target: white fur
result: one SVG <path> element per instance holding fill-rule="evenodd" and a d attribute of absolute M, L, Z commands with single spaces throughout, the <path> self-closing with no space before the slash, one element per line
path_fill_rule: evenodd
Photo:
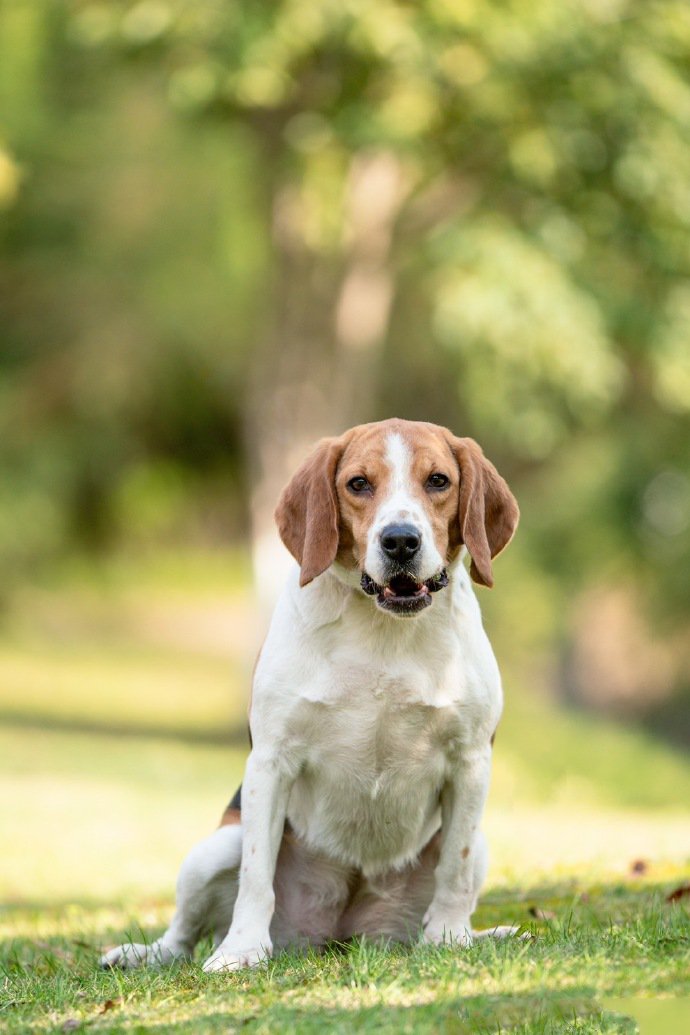
<path fill-rule="evenodd" d="M 242 851 L 242 831 L 240 826 L 222 826 L 196 845 L 184 860 L 178 877 L 177 888 L 178 908 L 168 929 L 162 937 L 149 944 L 129 943 L 110 950 L 100 959 L 103 966 L 131 969 L 144 965 L 164 965 L 190 956 L 197 941 L 208 933 L 215 933 L 217 943 L 223 938 L 231 919 L 237 888 L 237 873 Z"/>
<path fill-rule="evenodd" d="M 381 584 L 385 582 L 384 558 L 380 546 L 381 533 L 386 526 L 393 524 L 408 523 L 414 525 L 421 535 L 421 545 L 416 561 L 419 581 L 424 581 L 436 574 L 445 564 L 435 544 L 432 527 L 420 498 L 413 493 L 411 468 L 412 455 L 409 447 L 400 434 L 394 433 L 387 436 L 385 456 L 385 461 L 389 470 L 388 491 L 385 498 L 380 503 L 369 531 L 364 568 L 374 581 Z"/>
<path fill-rule="evenodd" d="M 169 931 L 151 947 L 123 946 L 104 957 L 105 964 L 126 966 L 167 961 L 186 955 L 205 929 L 233 921 L 204 968 L 208 971 L 231 970 L 260 962 L 277 946 L 306 940 L 299 915 L 335 911 L 346 903 L 349 872 L 358 871 L 372 895 L 395 904 L 396 914 L 379 920 L 376 931 L 403 936 L 423 927 L 426 942 L 471 943 L 471 916 L 486 869 L 485 851 L 479 828 L 489 783 L 492 739 L 503 707 L 500 677 L 467 573 L 460 559 L 449 569 L 450 585 L 434 595 L 433 604 L 413 618 L 401 622 L 379 609 L 336 564 L 303 589 L 295 567 L 277 604 L 255 674 L 251 715 L 253 746 L 242 787 L 242 826 L 223 827 L 193 851 L 183 865 L 178 886 L 178 911 Z M 391 521 L 412 520 L 421 530 L 424 551 L 422 577 L 429 577 L 442 566 L 423 505 L 411 494 L 409 450 L 397 434 L 388 440 L 387 461 L 391 468 L 390 489 L 373 522 L 365 568 L 376 579 L 380 529 Z M 287 819 L 303 855 L 292 862 L 295 890 L 276 894 L 273 877 Z M 442 826 L 440 857 L 433 876 L 414 882 L 416 859 Z M 397 899 L 388 886 L 400 874 Z M 496 927 L 497 936 L 514 932 Z"/>

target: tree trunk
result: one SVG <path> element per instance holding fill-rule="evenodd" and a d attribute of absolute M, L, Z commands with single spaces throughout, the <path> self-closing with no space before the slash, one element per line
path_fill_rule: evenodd
<path fill-rule="evenodd" d="M 342 252 L 337 258 L 323 256 L 308 245 L 296 192 L 287 184 L 276 190 L 273 206 L 273 240 L 277 258 L 278 274 L 273 297 L 266 301 L 274 310 L 273 327 L 256 356 L 247 407 L 247 426 L 250 469 L 254 474 L 251 504 L 254 572 L 260 607 L 271 608 L 291 562 L 275 531 L 273 513 L 278 495 L 292 472 L 314 442 L 323 435 L 337 434 L 352 424 L 373 418 L 377 358 L 387 333 L 395 282 L 390 264 L 392 230 L 405 192 L 400 164 L 388 153 L 356 155 L 347 177 Z"/>

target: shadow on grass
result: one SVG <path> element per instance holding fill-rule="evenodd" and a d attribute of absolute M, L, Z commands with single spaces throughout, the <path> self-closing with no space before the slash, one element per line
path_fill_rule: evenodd
<path fill-rule="evenodd" d="M 374 1032 L 389 1035 L 493 1035 L 500 1032 L 527 1033 L 531 1035 L 559 1035 L 570 1032 L 580 1035 L 634 1035 L 636 1028 L 633 1019 L 605 1009 L 591 996 L 500 996 L 456 997 L 419 1006 L 380 1005 L 349 1009 L 322 1007 L 300 1008 L 278 1005 L 255 1014 L 231 1014 L 223 1010 L 204 1015 L 203 1033 L 279 1033 L 283 1035 L 321 1035 L 325 1032 L 347 1035 L 351 1033 Z M 122 1027 L 118 1022 L 98 1026 L 98 1031 L 114 1033 L 118 1031 L 170 1033 L 176 1035 L 192 1035 L 200 1030 L 200 1019 L 179 1022 Z"/>
<path fill-rule="evenodd" d="M 574 894 L 572 885 L 544 884 L 490 892 L 483 901 L 477 926 L 503 921 L 525 924 L 537 935 L 534 941 L 480 942 L 465 952 L 427 947 L 378 946 L 366 941 L 303 957 L 285 952 L 264 967 L 234 975 L 203 975 L 199 964 L 210 950 L 210 940 L 199 946 L 194 960 L 163 971 L 101 971 L 96 963 L 101 948 L 127 940 L 153 940 L 163 928 L 127 922 L 146 906 L 72 903 L 39 911 L 26 907 L 9 911 L 0 956 L 0 1029 L 13 1033 L 68 1030 L 67 1021 L 100 1033 L 171 1033 L 175 1035 L 231 1035 L 235 1032 L 310 1035 L 317 1032 L 433 1035 L 508 1032 L 542 1035 L 559 1033 L 632 1035 L 636 1026 L 622 1008 L 602 1006 L 601 997 L 690 993 L 690 925 L 685 907 L 665 902 L 670 885 L 632 882 L 592 884 L 584 894 Z M 529 910 L 534 903 L 543 911 L 535 917 Z M 157 902 L 156 909 L 167 912 L 167 903 Z"/>
<path fill-rule="evenodd" d="M 488 890 L 481 898 L 478 909 L 473 918 L 475 927 L 479 929 L 506 922 L 534 925 L 539 916 L 558 906 L 562 910 L 571 911 L 574 904 L 595 910 L 598 900 L 604 897 L 609 904 L 616 902 L 622 907 L 633 899 L 638 903 L 641 896 L 661 899 L 677 883 L 634 885 L 629 882 L 585 885 L 573 877 L 556 883 L 544 883 L 522 887 L 502 887 Z M 89 913 L 104 910 L 135 917 L 152 909 L 168 911 L 171 917 L 174 909 L 173 885 L 171 880 L 170 894 L 145 896 L 134 901 L 130 898 L 103 899 L 86 896 L 69 896 L 62 898 L 0 899 L 0 945 L 2 945 L 2 918 L 8 919 L 41 913 L 44 919 L 58 922 L 64 911 Z"/>
<path fill-rule="evenodd" d="M 185 744 L 240 747 L 245 748 L 248 744 L 247 728 L 245 723 L 209 728 L 194 728 L 137 722 L 103 722 L 69 716 L 45 715 L 13 709 L 0 709 L 0 725 L 9 728 L 26 730 L 45 731 L 113 737 L 169 740 Z"/>
<path fill-rule="evenodd" d="M 553 930 L 560 930 L 575 917 L 584 918 L 595 928 L 608 924 L 619 925 L 644 913 L 646 909 L 661 910 L 670 918 L 675 908 L 665 900 L 678 885 L 680 877 L 664 882 L 643 881 L 631 878 L 607 882 L 583 881 L 572 876 L 558 882 L 546 882 L 525 886 L 490 888 L 481 896 L 478 908 L 473 917 L 474 927 L 479 930 L 506 923 L 522 925 L 524 929 L 546 936 Z M 103 939 L 117 937 L 122 941 L 133 924 L 153 940 L 163 932 L 164 926 L 140 928 L 138 918 L 154 910 L 171 919 L 174 908 L 173 888 L 168 895 L 145 896 L 135 901 L 130 898 L 103 899 L 86 896 L 44 899 L 0 899 L 0 948 L 3 944 L 2 919 L 11 924 L 13 919 L 30 919 L 40 914 L 43 920 L 59 924 L 62 916 L 106 912 L 122 918 L 127 928 L 115 927 L 103 933 Z M 97 936 L 92 936 L 93 945 L 99 944 Z M 681 901 L 690 904 L 690 897 Z"/>

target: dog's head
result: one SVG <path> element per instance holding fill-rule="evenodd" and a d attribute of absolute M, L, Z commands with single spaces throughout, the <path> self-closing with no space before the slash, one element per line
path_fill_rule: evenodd
<path fill-rule="evenodd" d="M 301 566 L 300 585 L 305 586 L 337 560 L 344 567 L 361 573 L 361 590 L 373 597 L 379 608 L 398 616 L 415 616 L 432 603 L 434 594 L 447 584 L 446 567 L 465 544 L 472 558 L 471 573 L 475 581 L 488 587 L 493 584 L 491 560 L 509 543 L 518 523 L 518 505 L 507 485 L 473 439 L 454 437 L 448 430 L 432 424 L 394 419 L 353 428 L 341 436 L 322 440 L 294 476 L 280 497 L 275 516 L 282 541 Z"/>

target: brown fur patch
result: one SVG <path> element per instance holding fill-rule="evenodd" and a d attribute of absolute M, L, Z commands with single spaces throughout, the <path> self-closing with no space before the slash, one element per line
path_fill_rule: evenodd
<path fill-rule="evenodd" d="M 477 443 L 469 438 L 457 438 L 451 435 L 450 444 L 455 454 L 461 476 L 459 499 L 458 522 L 461 540 L 466 546 L 472 559 L 470 573 L 475 582 L 489 587 L 493 586 L 492 559 L 500 553 L 510 541 L 517 527 L 519 516 L 518 504 L 504 480 L 486 457 Z"/>
<path fill-rule="evenodd" d="M 517 504 L 507 485 L 473 439 L 455 437 L 448 429 L 429 423 L 394 419 L 355 427 L 338 438 L 323 439 L 298 470 L 281 496 L 275 515 L 282 540 L 302 567 L 300 585 L 305 585 L 337 560 L 349 569 L 361 568 L 366 553 L 368 533 L 382 498 L 386 495 L 391 472 L 385 459 L 389 436 L 399 434 L 411 451 L 411 488 L 426 510 L 439 554 L 449 562 L 455 558 L 464 543 L 472 557 L 471 573 L 474 580 L 489 587 L 493 582 L 491 560 L 507 545 L 515 530 L 519 514 Z M 427 485 L 430 474 L 442 473 L 450 480 L 447 489 L 430 490 Z M 347 488 L 349 480 L 360 476 L 366 478 L 372 490 L 355 494 Z"/>
<path fill-rule="evenodd" d="M 335 559 L 339 542 L 339 526 L 335 484 L 336 472 L 347 436 L 323 439 L 300 467 L 281 494 L 275 513 L 276 524 L 282 541 L 301 567 L 300 586 L 306 585 L 328 568 Z"/>
<path fill-rule="evenodd" d="M 220 827 L 228 825 L 236 825 L 241 823 L 241 810 L 229 806 L 225 810 L 223 814 L 219 825 Z"/>
<path fill-rule="evenodd" d="M 450 541 L 450 529 L 458 520 L 459 475 L 453 452 L 447 440 L 448 431 L 431 424 L 394 419 L 378 423 L 360 426 L 349 433 L 337 471 L 336 486 L 339 514 L 340 540 L 337 559 L 347 567 L 354 568 L 362 566 L 367 547 L 368 533 L 382 499 L 387 495 L 391 474 L 386 458 L 389 436 L 398 434 L 409 448 L 411 459 L 411 490 L 419 499 L 426 510 L 440 555 L 450 560 L 456 555 L 461 544 L 458 535 L 453 550 Z M 442 491 L 430 491 L 425 487 L 431 473 L 445 474 L 449 479 L 449 487 Z M 364 476 L 372 487 L 372 492 L 353 494 L 346 486 L 356 476 Z"/>

